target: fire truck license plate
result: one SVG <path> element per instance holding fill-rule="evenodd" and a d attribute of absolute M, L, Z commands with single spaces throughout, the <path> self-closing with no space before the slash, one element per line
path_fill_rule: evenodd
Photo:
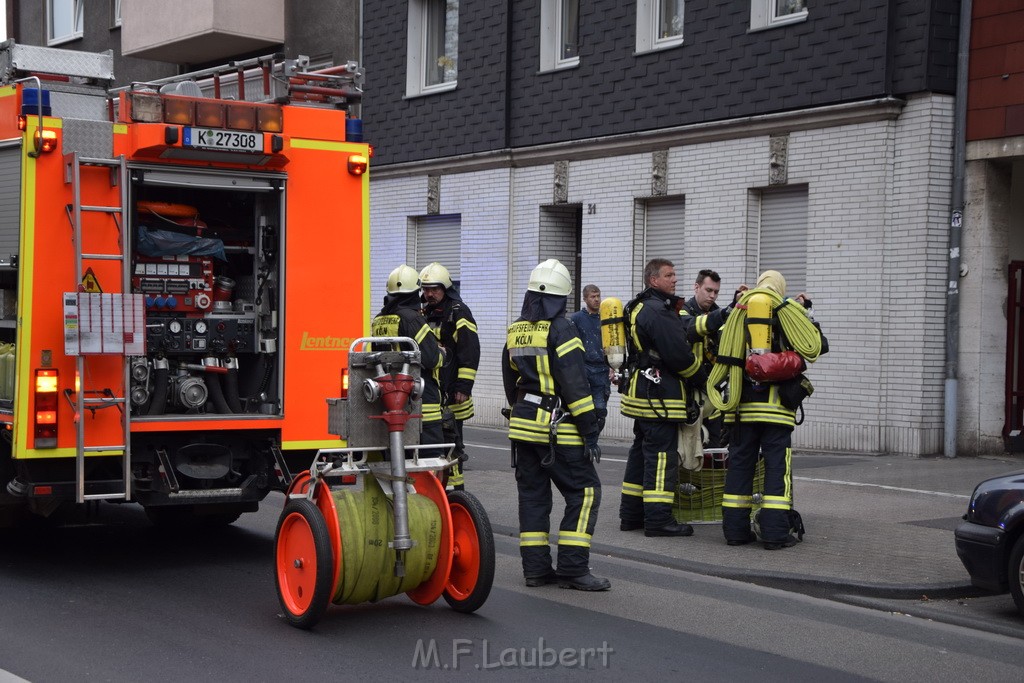
<path fill-rule="evenodd" d="M 185 127 L 183 133 L 183 146 L 210 149 L 251 152 L 263 152 L 263 134 L 261 133 L 202 128 Z"/>

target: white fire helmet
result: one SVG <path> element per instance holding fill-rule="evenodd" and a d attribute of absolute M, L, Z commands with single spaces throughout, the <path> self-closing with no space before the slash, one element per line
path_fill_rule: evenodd
<path fill-rule="evenodd" d="M 452 286 L 452 283 L 449 272 L 443 265 L 438 262 L 433 262 L 424 268 L 419 275 L 421 286 L 440 286 L 447 290 Z"/>
<path fill-rule="evenodd" d="M 386 287 L 388 294 L 410 293 L 418 291 L 420 286 L 417 272 L 410 266 L 403 264 L 393 270 L 388 279 Z"/>
<path fill-rule="evenodd" d="M 571 278 L 569 272 L 563 264 L 554 259 L 548 259 L 537 266 L 532 270 L 528 286 L 529 291 L 565 296 L 569 295 L 571 291 Z"/>

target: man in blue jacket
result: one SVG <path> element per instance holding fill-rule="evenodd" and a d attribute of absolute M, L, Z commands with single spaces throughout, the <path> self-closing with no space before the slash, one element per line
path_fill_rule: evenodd
<path fill-rule="evenodd" d="M 580 333 L 584 347 L 584 356 L 587 378 L 591 389 L 599 430 L 603 430 L 607 415 L 607 405 L 611 389 L 611 371 L 606 359 L 602 344 L 600 312 L 601 292 L 595 284 L 586 284 L 583 289 L 583 302 L 585 307 L 572 315 L 571 319 Z"/>

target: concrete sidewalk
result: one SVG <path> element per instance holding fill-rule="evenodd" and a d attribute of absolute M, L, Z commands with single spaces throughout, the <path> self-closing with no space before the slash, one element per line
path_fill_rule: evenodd
<path fill-rule="evenodd" d="M 623 532 L 618 529 L 619 490 L 628 443 L 607 441 L 599 468 L 603 484 L 603 496 L 592 549 L 592 565 L 599 574 L 602 555 L 622 557 L 713 575 L 778 586 L 788 583 L 805 593 L 848 594 L 893 598 L 950 597 L 971 594 L 970 579 L 955 552 L 953 531 L 963 516 L 975 484 L 988 477 L 1024 468 L 1024 459 L 1007 456 L 971 458 L 943 458 L 795 453 L 793 457 L 795 506 L 803 516 L 807 532 L 803 542 L 785 550 L 767 551 L 759 544 L 734 547 L 726 546 L 719 523 L 696 523 L 692 538 L 646 538 L 641 531 Z M 515 481 L 509 465 L 504 432 L 467 428 L 467 449 L 471 454 L 467 474 L 467 486 L 487 507 L 495 533 L 518 537 Z M 554 535 L 562 508 L 556 490 L 552 527 Z"/>

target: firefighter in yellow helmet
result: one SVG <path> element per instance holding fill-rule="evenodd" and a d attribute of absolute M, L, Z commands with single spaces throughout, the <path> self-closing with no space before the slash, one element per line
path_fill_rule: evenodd
<path fill-rule="evenodd" d="M 565 266 L 553 258 L 539 264 L 531 274 L 520 317 L 510 325 L 502 355 L 503 383 L 510 408 L 510 434 L 518 493 L 521 559 L 527 587 L 535 587 L 557 582 L 564 587 L 587 591 L 602 591 L 610 588 L 609 580 L 591 575 L 589 567 L 590 547 L 601 497 L 600 481 L 594 463 L 600 459 L 597 418 L 584 363 L 584 347 L 575 327 L 565 316 L 567 298 L 571 290 L 571 278 Z M 558 532 L 557 569 L 553 568 L 549 540 L 553 483 L 566 501 Z"/>
<path fill-rule="evenodd" d="M 429 326 L 420 311 L 420 295 L 419 274 L 410 266 L 403 264 L 394 269 L 389 276 L 386 287 L 387 293 L 382 310 L 372 319 L 371 330 L 372 336 L 405 337 L 414 339 L 419 345 L 424 386 L 422 401 L 422 426 L 420 442 L 424 444 L 442 443 L 440 394 L 437 376 L 444 360 L 444 354 Z"/>
<path fill-rule="evenodd" d="M 439 373 L 442 404 L 442 424 L 445 442 L 455 442 L 459 462 L 452 467 L 448 482 L 456 491 L 465 488 L 461 464 L 467 459 L 463 443 L 463 422 L 474 415 L 472 393 L 480 358 L 480 346 L 476 322 L 469 308 L 463 301 L 452 281 L 448 269 L 436 261 L 421 271 L 420 278 L 424 316 L 446 352 L 447 361 Z"/>
<path fill-rule="evenodd" d="M 736 311 L 730 316 L 723 331 L 718 358 L 709 385 L 714 400 L 723 398 L 711 385 L 727 384 L 726 396 L 739 395 L 738 401 L 719 401 L 727 411 L 726 420 L 733 422 L 722 507 L 724 536 L 729 545 L 743 545 L 760 539 L 766 549 L 774 550 L 794 546 L 803 534 L 803 523 L 793 509 L 791 457 L 791 435 L 796 423 L 796 410 L 807 393 L 803 369 L 829 348 L 826 340 L 809 314 L 810 300 L 803 293 L 795 299 L 786 299 L 786 280 L 778 271 L 766 270 L 758 279 L 756 287 L 743 293 Z M 751 529 L 752 491 L 756 465 L 759 458 L 764 460 L 764 497 L 756 518 L 758 534 Z M 781 360 L 792 360 L 782 368 Z"/>

